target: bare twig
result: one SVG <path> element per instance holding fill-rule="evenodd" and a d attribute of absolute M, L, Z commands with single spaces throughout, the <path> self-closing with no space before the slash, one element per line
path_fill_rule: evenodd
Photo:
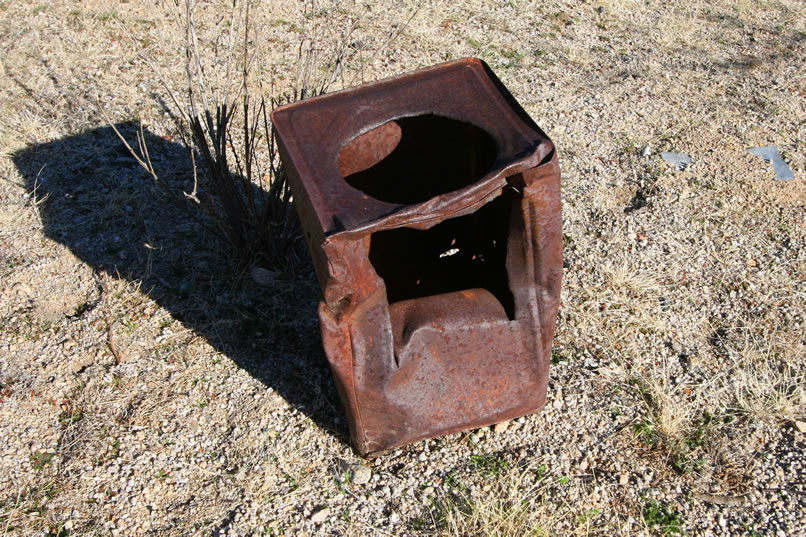
<path fill-rule="evenodd" d="M 114 356 L 116 364 L 119 365 L 122 361 L 121 356 L 115 344 L 113 332 L 113 319 L 111 311 L 111 306 L 108 297 L 109 295 L 108 274 L 104 273 L 103 278 L 101 283 L 104 297 L 105 316 L 107 327 L 107 346 Z"/>
<path fill-rule="evenodd" d="M 795 494 L 802 495 L 806 495 L 806 490 L 802 490 L 782 488 L 761 488 L 762 491 L 767 492 L 782 492 Z"/>
<path fill-rule="evenodd" d="M 186 0 L 186 37 L 187 41 L 186 48 L 187 60 L 186 67 L 188 79 L 188 89 L 191 102 L 192 113 L 194 117 L 199 117 L 199 113 L 194 96 L 196 86 L 198 83 L 199 93 L 203 102 L 205 111 L 210 110 L 210 106 L 207 97 L 209 93 L 208 87 L 205 81 L 204 70 L 201 61 L 202 56 L 199 50 L 198 38 L 195 25 L 193 18 L 193 14 L 195 6 L 195 0 Z M 193 71 L 195 67 L 196 76 L 194 78 Z"/>
<path fill-rule="evenodd" d="M 176 203 L 185 213 L 198 223 L 203 224 L 194 212 L 190 211 L 174 191 L 157 173 L 150 158 L 144 132 L 143 124 L 140 122 L 137 134 L 138 147 L 140 151 L 135 151 L 113 122 L 112 124 L 99 102 L 99 109 L 107 122 L 135 160 Z M 193 200 L 199 201 L 195 196 L 196 192 L 195 177 L 195 162 L 194 164 L 194 181 Z"/>
<path fill-rule="evenodd" d="M 736 496 L 728 495 L 717 495 L 705 493 L 700 493 L 694 492 L 693 496 L 697 499 L 704 502 L 720 505 L 731 506 L 736 506 L 743 505 L 746 501 L 746 495 L 740 495 Z"/>

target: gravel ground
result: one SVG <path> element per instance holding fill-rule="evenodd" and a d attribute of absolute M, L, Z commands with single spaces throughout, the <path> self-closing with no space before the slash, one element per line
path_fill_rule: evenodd
<path fill-rule="evenodd" d="M 4 46 L 0 138 L 0 526 L 7 535 L 740 535 L 798 536 L 806 525 L 806 305 L 806 85 L 806 9 L 802 2 L 641 2 L 629 0 L 576 1 L 557 4 L 462 2 L 261 3 L 259 14 L 263 91 L 278 96 L 313 76 L 332 73 L 332 90 L 468 55 L 485 59 L 558 146 L 562 168 L 566 272 L 546 409 L 497 426 L 416 443 L 368 462 L 350 450 L 342 410 L 320 345 L 316 312 L 319 290 L 302 248 L 296 266 L 258 284 L 213 229 L 190 218 L 140 169 L 110 129 L 101 110 L 131 139 L 141 117 L 154 165 L 174 188 L 190 190 L 193 178 L 187 151 L 178 143 L 165 84 L 182 96 L 184 29 L 173 3 L 90 1 L 79 3 L 0 2 L 0 40 Z M 228 13 L 225 4 L 207 3 L 196 12 L 203 46 L 212 46 Z M 796 176 L 792 181 L 777 181 L 771 165 L 745 149 L 775 144 Z M 682 171 L 663 162 L 660 151 L 686 152 L 694 162 Z"/>

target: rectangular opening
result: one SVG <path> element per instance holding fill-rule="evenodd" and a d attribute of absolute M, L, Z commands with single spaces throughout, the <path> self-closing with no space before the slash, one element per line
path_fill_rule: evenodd
<path fill-rule="evenodd" d="M 371 237 L 369 258 L 377 273 L 385 282 L 389 303 L 458 291 L 480 288 L 487 290 L 500 302 L 510 320 L 514 320 L 514 301 L 508 282 L 506 266 L 508 235 L 512 208 L 515 194 L 510 189 L 506 191 L 474 213 L 446 220 L 426 230 L 401 228 L 376 232 Z"/>

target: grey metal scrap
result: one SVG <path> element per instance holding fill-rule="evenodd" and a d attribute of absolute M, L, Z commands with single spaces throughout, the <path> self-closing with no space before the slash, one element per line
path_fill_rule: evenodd
<path fill-rule="evenodd" d="M 692 163 L 692 158 L 688 155 L 684 153 L 668 152 L 661 152 L 661 156 L 667 163 L 671 164 L 676 167 L 680 170 L 684 170 L 688 165 Z"/>
<path fill-rule="evenodd" d="M 794 179 L 794 174 L 790 168 L 783 159 L 775 146 L 765 146 L 761 147 L 755 147 L 747 149 L 747 151 L 758 156 L 762 157 L 765 161 L 772 162 L 774 169 L 779 180 L 789 180 Z"/>

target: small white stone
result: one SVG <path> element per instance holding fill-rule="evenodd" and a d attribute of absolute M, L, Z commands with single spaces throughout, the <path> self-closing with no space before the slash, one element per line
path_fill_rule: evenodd
<path fill-rule="evenodd" d="M 372 475 L 371 469 L 363 465 L 357 464 L 350 467 L 351 479 L 354 484 L 361 485 L 365 484 L 369 482 Z"/>
<path fill-rule="evenodd" d="M 330 512 L 329 508 L 324 508 L 317 511 L 311 515 L 310 520 L 315 523 L 322 523 L 330 516 Z"/>
<path fill-rule="evenodd" d="M 504 433 L 507 429 L 509 425 L 509 421 L 505 421 L 499 423 L 494 426 L 494 431 L 497 435 L 498 434 Z"/>

